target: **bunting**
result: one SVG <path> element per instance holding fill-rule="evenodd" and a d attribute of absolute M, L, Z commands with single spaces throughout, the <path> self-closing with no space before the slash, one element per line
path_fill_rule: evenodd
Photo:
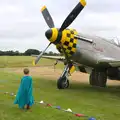
<path fill-rule="evenodd" d="M 49 107 L 53 108 L 67 112 L 74 114 L 76 117 L 84 117 L 88 119 L 89 120 L 96 120 L 96 118 L 87 116 L 83 114 L 74 112 L 69 108 L 68 109 L 64 109 L 59 106 L 53 106 L 52 104 L 44 102 L 42 99 L 41 101 L 37 102 L 39 101 L 35 101 L 36 104 L 41 104 L 47 106 L 45 107 Z M 7 92 L 3 92 L 2 90 L 2 93 L 6 94 L 10 94 L 8 95 L 16 97 L 16 94 Z"/>

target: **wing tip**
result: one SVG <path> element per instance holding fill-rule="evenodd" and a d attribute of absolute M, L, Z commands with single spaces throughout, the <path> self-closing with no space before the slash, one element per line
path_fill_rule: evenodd
<path fill-rule="evenodd" d="M 86 5 L 86 1 L 84 0 L 80 0 L 80 2 L 84 7 Z"/>
<path fill-rule="evenodd" d="M 43 11 L 46 9 L 46 6 L 43 6 L 40 11 L 42 12 Z"/>

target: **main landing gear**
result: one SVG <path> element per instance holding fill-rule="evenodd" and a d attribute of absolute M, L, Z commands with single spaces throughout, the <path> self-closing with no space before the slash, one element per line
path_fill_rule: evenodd
<path fill-rule="evenodd" d="M 69 82 L 68 78 L 69 74 L 69 67 L 70 66 L 66 65 L 62 74 L 58 80 L 57 83 L 57 88 L 60 89 L 64 89 L 69 87 Z"/>
<path fill-rule="evenodd" d="M 98 72 L 100 71 L 94 70 L 93 69 L 90 75 L 89 80 L 90 85 L 94 86 L 105 87 L 106 87 L 107 77 L 106 69 L 105 71 Z"/>

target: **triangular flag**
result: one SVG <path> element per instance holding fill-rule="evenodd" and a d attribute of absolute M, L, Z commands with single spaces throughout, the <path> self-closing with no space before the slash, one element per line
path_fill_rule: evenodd
<path fill-rule="evenodd" d="M 64 111 L 68 112 L 72 112 L 73 111 L 69 108 L 66 110 Z"/>
<path fill-rule="evenodd" d="M 11 93 L 11 96 L 15 95 L 13 94 L 15 93 Z"/>
<path fill-rule="evenodd" d="M 96 120 L 96 119 L 92 117 L 87 120 Z"/>
<path fill-rule="evenodd" d="M 47 106 L 53 106 L 51 104 L 47 104 Z"/>
<path fill-rule="evenodd" d="M 75 114 L 75 116 L 82 117 L 86 116 L 85 115 L 81 114 Z"/>
<path fill-rule="evenodd" d="M 60 106 L 58 106 L 55 108 L 60 109 Z"/>
<path fill-rule="evenodd" d="M 41 101 L 40 100 L 40 104 L 43 104 L 45 102 Z"/>

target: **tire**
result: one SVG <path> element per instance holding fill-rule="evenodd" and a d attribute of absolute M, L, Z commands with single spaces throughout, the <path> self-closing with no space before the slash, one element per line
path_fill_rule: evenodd
<path fill-rule="evenodd" d="M 97 85 L 97 79 L 98 75 L 96 71 L 93 70 L 91 74 L 90 73 L 89 81 L 90 85 L 95 86 Z"/>
<path fill-rule="evenodd" d="M 98 76 L 98 83 L 99 87 L 106 87 L 107 77 L 107 76 L 106 72 L 100 72 Z"/>
<path fill-rule="evenodd" d="M 60 78 L 62 77 L 60 77 L 57 82 L 57 88 L 60 89 L 64 89 L 69 87 L 69 80 L 65 77 L 67 76 Z"/>
<path fill-rule="evenodd" d="M 106 87 L 107 77 L 107 76 L 106 72 L 100 72 L 92 71 L 91 75 L 90 73 L 89 81 L 90 85 L 94 86 L 105 87 Z"/>

